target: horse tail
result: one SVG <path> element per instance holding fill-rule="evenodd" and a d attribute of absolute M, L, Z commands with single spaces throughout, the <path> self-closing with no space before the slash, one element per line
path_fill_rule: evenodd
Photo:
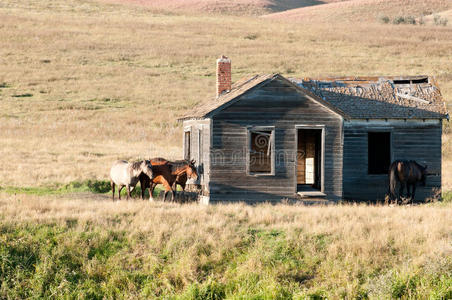
<path fill-rule="evenodd" d="M 392 199 L 394 199 L 396 194 L 395 189 L 396 191 L 397 178 L 398 180 L 397 173 L 397 162 L 393 162 L 390 167 L 389 172 L 389 194 Z"/>

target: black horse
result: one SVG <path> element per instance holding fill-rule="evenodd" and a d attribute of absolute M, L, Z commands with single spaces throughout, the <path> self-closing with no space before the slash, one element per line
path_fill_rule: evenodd
<path fill-rule="evenodd" d="M 401 203 L 400 202 L 405 186 L 406 185 L 408 201 L 413 202 L 415 195 L 416 186 L 418 182 L 423 186 L 427 185 L 426 184 L 426 180 L 427 172 L 426 173 L 427 166 L 423 166 L 412 160 L 408 161 L 402 160 L 395 160 L 391 165 L 389 169 L 389 195 L 391 200 L 396 199 L 397 203 Z M 396 196 L 396 187 L 398 181 L 400 184 L 399 194 Z M 410 194 L 410 187 L 412 188 L 412 192 Z"/>

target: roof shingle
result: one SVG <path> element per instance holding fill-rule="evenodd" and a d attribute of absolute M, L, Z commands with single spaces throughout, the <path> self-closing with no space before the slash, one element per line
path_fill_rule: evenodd
<path fill-rule="evenodd" d="M 446 106 L 439 89 L 434 79 L 426 76 L 410 76 L 402 77 L 389 76 L 385 77 L 344 77 L 317 79 L 290 79 L 299 86 L 312 92 L 319 97 L 325 100 L 346 113 L 352 118 L 400 118 L 404 119 L 413 118 L 447 118 L 447 113 Z"/>
<path fill-rule="evenodd" d="M 319 102 L 325 102 L 352 118 L 399 118 L 403 119 L 414 118 L 448 118 L 446 107 L 440 91 L 434 79 L 426 76 L 407 76 L 403 77 L 387 76 L 385 77 L 357 77 L 309 78 L 301 79 L 289 78 L 291 82 L 306 91 L 308 95 L 316 97 Z M 229 92 L 224 93 L 217 98 L 213 98 L 196 107 L 179 120 L 208 118 L 211 112 L 219 110 L 231 101 L 249 90 L 258 86 L 268 80 L 282 75 L 274 74 L 265 74 L 243 79 L 234 84 Z"/>

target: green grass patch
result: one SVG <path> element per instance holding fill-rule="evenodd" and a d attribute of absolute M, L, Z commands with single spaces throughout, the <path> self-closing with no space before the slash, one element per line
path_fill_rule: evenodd
<path fill-rule="evenodd" d="M 88 232 L 74 231 L 69 227 L 47 224 L 33 224 L 9 225 L 2 224 L 0 228 L 0 236 L 3 241 L 0 245 L 0 283 L 1 281 L 0 298 L 7 299 L 42 298 L 48 299 L 67 298 L 99 299 L 106 298 L 115 293 L 111 276 L 121 280 L 127 280 L 122 278 L 118 269 L 116 260 L 119 253 L 129 247 L 124 232 L 92 230 Z M 109 272 L 115 270 L 114 274 Z"/>
<path fill-rule="evenodd" d="M 170 236 L 156 244 L 155 236 L 128 232 L 112 225 L 77 224 L 75 220 L 67 220 L 66 224 L 14 222 L 0 224 L 0 299 L 44 298 L 67 299 L 91 299 L 118 298 L 218 300 L 223 299 L 336 299 L 340 293 L 336 290 L 349 283 L 349 288 L 340 298 L 353 299 L 383 299 L 412 298 L 449 299 L 452 295 L 452 260 L 443 258 L 403 270 L 401 265 L 392 265 L 385 268 L 372 268 L 364 270 L 360 282 L 336 277 L 336 275 L 349 272 L 349 266 L 328 255 L 332 236 L 323 234 L 310 234 L 288 230 L 257 228 L 249 228 L 237 233 L 237 243 L 220 243 L 224 249 L 219 252 L 203 240 L 195 240 L 190 236 L 174 238 Z M 118 215 L 119 221 L 128 222 L 132 215 Z"/>
<path fill-rule="evenodd" d="M 110 181 L 102 180 L 87 180 L 83 181 L 76 181 L 65 184 L 57 184 L 50 186 L 24 187 L 7 186 L 5 187 L 0 186 L 0 190 L 9 194 L 23 194 L 43 196 L 48 195 L 61 195 L 73 193 L 90 192 L 92 193 L 103 194 L 111 193 Z M 141 196 L 141 188 L 138 184 L 132 192 L 132 197 Z M 157 197 L 163 189 L 159 184 L 154 190 L 154 197 Z M 126 190 L 124 187 L 120 194 L 125 197 L 127 194 Z M 149 198 L 149 194 L 147 190 L 145 192 L 145 198 Z M 115 192 L 115 197 L 117 197 L 117 186 Z"/>
<path fill-rule="evenodd" d="M 24 93 L 22 94 L 16 94 L 11 96 L 17 98 L 31 97 L 34 95 L 30 93 Z"/>
<path fill-rule="evenodd" d="M 25 187 L 13 187 L 15 186 L 0 187 L 0 191 L 3 191 L 10 194 L 15 194 L 44 195 L 58 195 L 72 193 L 83 192 L 102 193 L 106 193 L 111 190 L 109 181 L 87 180 L 81 182 L 75 181 L 64 185 L 58 184 L 51 186 Z"/>
<path fill-rule="evenodd" d="M 442 193 L 442 202 L 447 203 L 452 203 L 452 191 L 446 191 Z"/>

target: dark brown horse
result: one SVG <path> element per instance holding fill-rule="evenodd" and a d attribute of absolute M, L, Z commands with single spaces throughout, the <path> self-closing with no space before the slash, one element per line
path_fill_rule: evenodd
<path fill-rule="evenodd" d="M 142 191 L 142 199 L 144 199 L 144 190 L 148 187 L 150 196 L 150 201 L 153 201 L 153 192 L 157 184 L 163 184 L 165 191 L 163 201 L 165 201 L 167 195 L 171 190 L 172 196 L 172 201 L 174 201 L 175 195 L 176 184 L 184 180 L 183 178 L 190 178 L 196 180 L 198 176 L 196 169 L 194 165 L 195 161 L 180 160 L 172 162 L 162 158 L 155 158 L 150 160 L 153 165 L 154 179 L 152 180 L 144 174 L 140 177 L 140 183 Z M 184 184 L 185 185 L 185 179 Z"/>
<path fill-rule="evenodd" d="M 415 196 L 416 186 L 418 182 L 425 187 L 426 181 L 427 171 L 426 173 L 427 166 L 423 166 L 412 160 L 411 161 L 395 160 L 391 165 L 389 169 L 389 193 L 391 200 L 396 199 L 397 203 L 399 203 L 401 199 L 405 185 L 407 190 L 407 197 L 412 204 Z M 400 185 L 400 187 L 398 195 L 396 195 L 396 187 L 398 181 Z M 412 192 L 410 194 L 410 187 L 412 188 Z"/>
<path fill-rule="evenodd" d="M 181 173 L 183 174 L 178 175 L 172 187 L 175 192 L 177 189 L 177 185 L 178 183 L 181 187 L 183 192 L 185 190 L 187 179 L 188 181 L 187 172 Z M 163 158 L 159 157 L 160 158 L 155 158 L 151 159 L 152 163 L 159 165 L 171 162 Z M 178 162 L 186 162 L 186 160 L 178 160 L 180 161 L 175 161 Z M 191 161 L 191 162 L 194 166 L 195 161 Z M 159 178 L 158 182 L 160 180 Z"/>

